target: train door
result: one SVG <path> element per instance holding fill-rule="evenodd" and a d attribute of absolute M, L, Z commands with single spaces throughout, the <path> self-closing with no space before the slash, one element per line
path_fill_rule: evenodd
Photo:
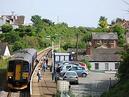
<path fill-rule="evenodd" d="M 15 75 L 15 80 L 20 80 L 21 76 L 21 64 L 16 64 L 16 68 Z"/>

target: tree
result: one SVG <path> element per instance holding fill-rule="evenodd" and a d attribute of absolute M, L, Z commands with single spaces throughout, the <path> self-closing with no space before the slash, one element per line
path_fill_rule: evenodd
<path fill-rule="evenodd" d="M 47 19 L 42 19 L 43 22 L 49 25 L 49 26 L 54 24 L 51 20 Z"/>
<path fill-rule="evenodd" d="M 119 46 L 124 46 L 125 42 L 125 34 L 126 30 L 124 29 L 122 25 L 118 24 L 114 25 L 112 28 L 113 32 L 117 32 L 118 36 L 118 40 Z"/>
<path fill-rule="evenodd" d="M 36 32 L 37 33 L 38 33 L 42 32 L 43 28 L 43 22 L 41 18 L 41 16 L 37 15 L 35 15 L 31 17 L 31 21 L 33 22 L 33 26 L 35 26 Z"/>
<path fill-rule="evenodd" d="M 2 32 L 5 33 L 11 32 L 13 29 L 12 25 L 8 24 L 5 24 L 1 26 Z"/>
<path fill-rule="evenodd" d="M 85 44 L 86 49 L 89 42 L 91 39 L 91 34 L 92 33 L 88 32 L 83 36 L 82 41 L 86 42 L 85 43 Z"/>
<path fill-rule="evenodd" d="M 122 59 L 123 59 L 120 63 L 119 69 L 118 70 L 118 76 L 121 80 L 124 79 L 129 79 L 129 47 L 126 51 L 122 52 L 121 51 Z"/>
<path fill-rule="evenodd" d="M 23 41 L 16 41 L 13 46 L 12 49 L 14 51 L 16 51 L 24 48 L 24 44 Z"/>
<path fill-rule="evenodd" d="M 19 41 L 20 40 L 19 33 L 15 32 L 12 32 L 4 34 L 4 41 L 10 43 L 8 44 L 12 44 L 16 42 L 14 41 Z"/>
<path fill-rule="evenodd" d="M 42 25 L 42 21 L 41 16 L 37 15 L 35 15 L 31 17 L 31 21 L 34 23 L 32 24 L 36 26 L 39 25 L 41 23 Z"/>
<path fill-rule="evenodd" d="M 103 16 L 101 16 L 99 20 L 99 26 L 102 28 L 107 28 L 108 26 L 107 18 L 106 18 Z"/>

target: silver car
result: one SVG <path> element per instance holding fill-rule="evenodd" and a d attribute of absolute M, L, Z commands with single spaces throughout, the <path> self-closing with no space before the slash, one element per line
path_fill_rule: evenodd
<path fill-rule="evenodd" d="M 74 83 L 78 84 L 78 76 L 76 72 L 74 71 L 68 71 L 64 74 L 63 79 L 64 80 L 66 80 L 70 82 L 70 83 Z"/>

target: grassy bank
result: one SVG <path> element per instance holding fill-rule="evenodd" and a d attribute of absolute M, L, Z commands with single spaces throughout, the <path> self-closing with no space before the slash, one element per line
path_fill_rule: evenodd
<path fill-rule="evenodd" d="M 129 97 L 129 79 L 127 80 L 123 80 L 117 84 L 107 92 L 106 92 L 100 97 Z"/>

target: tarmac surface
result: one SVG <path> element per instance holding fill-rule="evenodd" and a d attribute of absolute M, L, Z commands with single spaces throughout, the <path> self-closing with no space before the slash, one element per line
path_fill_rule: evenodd
<path fill-rule="evenodd" d="M 55 95 L 57 90 L 55 81 L 53 80 L 52 79 L 52 71 L 51 73 L 49 68 L 44 72 L 39 64 L 39 68 L 38 66 L 37 71 L 40 67 L 41 71 L 41 79 L 38 83 L 38 79 L 37 72 L 34 73 L 32 83 L 32 93 L 31 97 L 54 97 L 54 95 Z M 51 59 L 50 58 L 48 62 L 50 62 L 47 64 L 51 64 Z"/>

